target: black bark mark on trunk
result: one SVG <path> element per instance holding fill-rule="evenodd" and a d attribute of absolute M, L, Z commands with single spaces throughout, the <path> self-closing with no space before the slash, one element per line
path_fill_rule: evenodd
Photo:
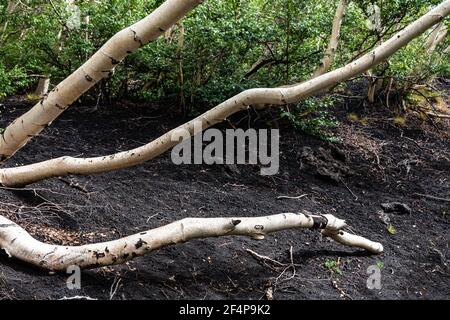
<path fill-rule="evenodd" d="M 3 228 L 14 227 L 17 225 L 13 223 L 9 224 L 0 224 L 0 228 Z M 15 240 L 14 238 L 13 242 Z"/>
<path fill-rule="evenodd" d="M 146 244 L 148 243 L 144 241 L 140 238 L 136 244 L 135 243 L 135 248 L 137 249 L 141 248 L 144 244 Z"/>

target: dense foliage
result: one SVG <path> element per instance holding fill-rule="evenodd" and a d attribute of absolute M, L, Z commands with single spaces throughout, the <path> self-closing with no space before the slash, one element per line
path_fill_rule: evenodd
<path fill-rule="evenodd" d="M 320 62 L 328 42 L 337 0 L 207 0 L 163 37 L 133 54 L 116 69 L 114 76 L 95 88 L 84 99 L 107 101 L 120 98 L 154 100 L 164 97 L 175 97 L 184 111 L 194 111 L 201 106 L 211 107 L 236 93 L 248 88 L 260 86 L 274 86 L 299 82 L 309 77 Z M 12 1 L 1 0 L 0 9 L 0 97 L 16 93 L 32 93 L 39 76 L 50 75 L 52 87 L 72 72 L 116 32 L 143 17 L 161 4 L 163 0 L 140 0 L 76 1 L 72 4 L 66 0 L 32 0 L 19 2 L 12 12 L 8 13 L 7 7 Z M 440 0 L 352 0 L 348 6 L 342 28 L 341 39 L 333 68 L 345 64 L 383 41 L 437 4 Z M 425 81 L 436 75 L 448 76 L 450 71 L 449 56 L 442 53 L 450 44 L 447 38 L 431 56 L 424 50 L 425 34 L 373 71 L 378 75 L 395 77 L 399 87 L 418 81 Z M 294 108 L 301 114 L 321 101 L 307 101 Z M 251 66 L 260 59 L 265 59 L 265 64 L 255 71 Z M 374 11 L 374 3 L 379 7 L 379 15 Z"/>

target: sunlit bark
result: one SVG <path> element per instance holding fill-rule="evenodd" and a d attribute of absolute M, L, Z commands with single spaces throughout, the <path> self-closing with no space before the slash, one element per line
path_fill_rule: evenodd
<path fill-rule="evenodd" d="M 250 105 L 266 104 L 273 105 L 284 105 L 295 102 L 308 97 L 334 85 L 358 75 L 371 68 L 390 57 L 399 49 L 435 24 L 443 20 L 450 13 L 450 0 L 447 0 L 417 20 L 372 51 L 345 66 L 294 86 L 274 88 L 258 88 L 245 91 L 225 101 L 212 109 L 192 120 L 170 131 L 146 145 L 130 150 L 110 155 L 91 158 L 81 158 L 63 157 L 20 167 L 0 169 L 0 183 L 7 186 L 22 186 L 51 177 L 79 174 L 84 175 L 99 173 L 130 167 L 151 159 L 161 154 L 180 142 L 172 137 L 179 135 L 180 130 L 187 131 L 192 135 L 197 127 L 205 129 L 226 119 L 231 115 L 241 110 L 248 109 Z"/>
<path fill-rule="evenodd" d="M 150 15 L 131 26 L 119 32 L 114 36 L 96 53 L 84 64 L 71 75 L 58 85 L 43 99 L 29 111 L 17 119 L 6 128 L 0 139 L 0 163 L 10 157 L 54 120 L 72 103 L 99 81 L 111 74 L 116 65 L 128 55 L 149 42 L 156 39 L 194 7 L 202 0 L 167 0 Z"/>

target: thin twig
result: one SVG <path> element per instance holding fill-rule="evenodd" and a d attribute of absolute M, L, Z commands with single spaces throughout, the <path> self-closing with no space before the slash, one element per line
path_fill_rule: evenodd
<path fill-rule="evenodd" d="M 445 256 L 441 251 L 435 248 L 435 249 L 432 250 L 434 251 L 439 255 L 441 262 L 445 267 L 446 269 L 450 271 L 450 265 L 449 265 Z"/>
<path fill-rule="evenodd" d="M 296 270 L 293 258 L 293 248 L 294 247 L 290 246 L 290 263 L 280 274 L 275 280 L 274 285 L 275 288 L 276 286 L 283 275 L 290 269 L 292 269 L 292 274 L 291 276 L 281 280 L 280 282 L 283 282 L 288 281 L 292 279 L 296 276 Z"/>
<path fill-rule="evenodd" d="M 339 287 L 336 280 L 332 280 L 331 282 L 333 287 L 334 288 L 340 292 L 341 297 L 345 297 L 351 300 L 353 300 L 351 296 L 345 292 L 342 288 Z"/>
<path fill-rule="evenodd" d="M 66 184 L 70 187 L 74 188 L 84 193 L 89 193 L 89 191 L 83 186 L 82 186 L 78 183 L 71 180 L 70 181 L 63 178 L 58 178 L 58 179 Z"/>
<path fill-rule="evenodd" d="M 247 252 L 254 258 L 259 262 L 265 262 L 263 263 L 269 262 L 277 266 L 282 267 L 286 267 L 287 265 L 287 264 L 277 261 L 267 256 L 263 255 L 260 254 L 250 249 L 246 249 Z"/>
<path fill-rule="evenodd" d="M 357 195 L 355 195 L 355 194 L 347 185 L 342 178 L 340 180 L 342 183 L 350 193 L 354 196 L 356 202 L 359 199 Z"/>
<path fill-rule="evenodd" d="M 450 202 L 450 198 L 446 198 L 438 197 L 430 195 L 418 193 L 414 193 L 415 196 L 417 196 L 426 198 L 434 200 L 442 201 L 446 202 Z"/>
<path fill-rule="evenodd" d="M 300 199 L 308 195 L 309 194 L 301 194 L 303 195 L 295 196 L 279 196 L 276 198 L 277 200 L 284 199 Z"/>
<path fill-rule="evenodd" d="M 88 296 L 79 296 L 67 297 L 65 296 L 59 299 L 60 300 L 97 300 L 96 298 L 92 298 Z"/>
<path fill-rule="evenodd" d="M 432 112 L 427 112 L 426 114 L 433 117 L 441 118 L 450 119 L 450 115 L 438 113 Z"/>
<path fill-rule="evenodd" d="M 110 300 L 112 300 L 117 292 L 118 289 L 120 285 L 121 279 L 121 278 L 116 276 L 114 279 L 114 280 L 110 289 Z"/>

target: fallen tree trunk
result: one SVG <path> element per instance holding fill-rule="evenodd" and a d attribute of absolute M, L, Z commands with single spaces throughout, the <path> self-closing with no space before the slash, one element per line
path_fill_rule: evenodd
<path fill-rule="evenodd" d="M 48 178 L 73 174 L 79 174 L 84 175 L 100 173 L 130 167 L 151 159 L 163 153 L 180 142 L 176 137 L 181 137 L 180 132 L 188 132 L 192 135 L 196 132 L 195 128 L 205 129 L 226 119 L 231 115 L 241 110 L 248 109 L 250 105 L 283 105 L 299 101 L 338 83 L 356 76 L 371 68 L 390 57 L 399 49 L 437 23 L 443 20 L 450 12 L 450 0 L 447 0 L 414 22 L 372 51 L 345 66 L 294 86 L 274 88 L 259 88 L 247 90 L 229 99 L 194 119 L 170 131 L 146 145 L 130 150 L 106 156 L 87 158 L 62 157 L 20 167 L 0 169 L 0 184 L 7 186 L 22 186 Z"/>
<path fill-rule="evenodd" d="M 310 215 L 299 213 L 284 213 L 265 217 L 237 218 L 188 218 L 154 229 L 112 241 L 71 247 L 46 244 L 35 239 L 25 230 L 7 218 L 0 216 L 0 246 L 9 256 L 47 270 L 58 271 L 66 271 L 68 267 L 75 265 L 83 269 L 100 267 L 115 264 L 120 264 L 149 252 L 154 251 L 166 246 L 186 242 L 194 239 L 234 235 L 239 236 L 247 236 L 257 240 L 263 240 L 267 234 L 288 229 L 320 229 L 327 236 L 344 245 L 361 248 L 376 254 L 383 252 L 383 246 L 379 243 L 371 241 L 362 237 L 346 233 L 342 229 L 346 226 L 345 221 L 330 215 Z"/>
<path fill-rule="evenodd" d="M 429 54 L 433 53 L 436 49 L 438 45 L 444 41 L 447 35 L 448 31 L 446 26 L 445 25 L 440 28 L 438 33 L 437 33 L 435 38 L 431 45 L 427 47 L 427 53 Z"/>
<path fill-rule="evenodd" d="M 62 113 L 72 103 L 102 79 L 110 75 L 117 64 L 130 54 L 149 42 L 156 39 L 170 27 L 183 17 L 194 7 L 199 4 L 202 0 L 166 0 L 161 6 L 145 18 L 131 26 L 119 32 L 97 51 L 90 59 L 67 78 L 55 87 L 49 94 L 26 113 L 10 124 L 1 135 L 0 144 L 0 162 L 4 161 L 10 157 L 22 147 L 31 139 L 38 134 Z"/>
<path fill-rule="evenodd" d="M 50 77 L 47 75 L 45 75 L 39 78 L 37 86 L 34 92 L 34 96 L 37 97 L 41 98 L 45 96 L 48 92 L 48 91 L 50 84 Z"/>

